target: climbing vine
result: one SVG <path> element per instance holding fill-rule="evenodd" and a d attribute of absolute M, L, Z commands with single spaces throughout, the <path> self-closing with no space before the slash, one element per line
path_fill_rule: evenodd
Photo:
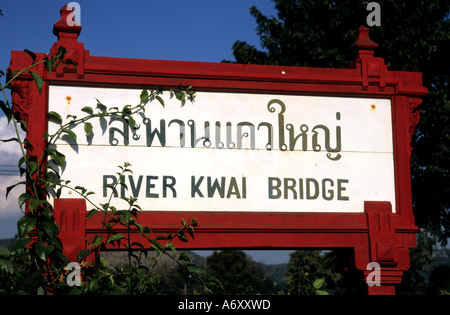
<path fill-rule="evenodd" d="M 61 171 L 67 164 L 64 154 L 58 151 L 55 141 L 59 139 L 66 139 L 72 143 L 77 143 L 77 136 L 73 129 L 82 126 L 87 137 L 91 136 L 93 132 L 92 120 L 113 116 L 119 116 L 127 121 L 131 128 L 135 125 L 134 115 L 144 112 L 147 106 L 155 101 L 164 107 L 164 101 L 162 96 L 163 88 L 159 86 L 142 90 L 135 106 L 127 105 L 122 108 L 108 107 L 97 100 L 96 108 L 86 106 L 82 110 L 86 115 L 80 118 L 69 114 L 64 120 L 58 112 L 48 112 L 48 121 L 57 125 L 57 130 L 52 134 L 44 133 L 44 139 L 47 144 L 40 156 L 28 155 L 27 150 L 32 144 L 21 136 L 19 129 L 27 130 L 27 123 L 15 114 L 12 102 L 8 100 L 6 90 L 11 88 L 11 83 L 24 73 L 30 74 L 39 92 L 42 91 L 44 80 L 33 68 L 43 64 L 49 73 L 58 67 L 76 67 L 76 63 L 66 57 L 67 50 L 61 46 L 57 54 L 37 62 L 35 53 L 28 50 L 23 51 L 32 57 L 33 63 L 24 69 L 8 74 L 6 83 L 0 88 L 5 101 L 0 101 L 0 107 L 15 131 L 15 137 L 1 140 L 3 142 L 16 142 L 21 152 L 18 166 L 22 180 L 7 188 L 6 197 L 17 187 L 26 187 L 18 198 L 18 205 L 27 209 L 25 213 L 17 222 L 17 236 L 12 246 L 7 249 L 0 247 L 0 294 L 158 294 L 158 276 L 153 270 L 162 257 L 167 256 L 201 283 L 203 288 L 196 293 L 211 293 L 213 288 L 222 286 L 219 281 L 213 278 L 202 280 L 200 274 L 204 271 L 197 267 L 185 253 L 178 254 L 173 240 L 188 242 L 188 236 L 193 237 L 198 221 L 194 218 L 186 220 L 180 217 L 180 225 L 177 231 L 154 237 L 150 227 L 141 225 L 138 218 L 141 210 L 137 199 L 133 197 L 122 197 L 127 206 L 123 208 L 116 208 L 111 201 L 117 185 L 124 185 L 120 179 L 113 185 L 107 185 L 111 193 L 104 203 L 96 204 L 89 198 L 94 193 L 81 186 L 72 186 L 70 181 L 61 177 Z M 63 245 L 58 237 L 60 229 L 54 218 L 54 210 L 49 198 L 59 198 L 63 189 L 68 189 L 85 199 L 90 209 L 87 216 L 99 215 L 103 216 L 101 232 L 88 242 L 86 248 L 80 251 L 75 262 L 70 262 L 63 253 Z M 100 254 L 105 245 L 123 244 L 126 249 L 128 264 L 122 268 L 110 269 Z M 177 89 L 171 89 L 169 93 L 183 103 L 195 100 L 195 92 L 192 86 L 184 87 L 180 85 Z M 68 285 L 71 274 L 70 263 L 80 266 L 80 281 L 74 285 Z M 127 162 L 117 166 L 119 179 L 132 172 L 132 165 Z M 139 234 L 144 242 L 131 242 L 131 234 Z M 116 233 L 118 225 L 125 233 Z M 149 252 L 157 253 L 149 258 Z M 6 76 L 2 70 L 0 76 Z M 144 262 L 150 260 L 150 264 Z"/>

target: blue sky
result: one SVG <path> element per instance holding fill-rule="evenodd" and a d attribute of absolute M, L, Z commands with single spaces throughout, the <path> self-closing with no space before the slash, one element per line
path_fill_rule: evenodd
<path fill-rule="evenodd" d="M 219 62 L 223 59 L 232 59 L 231 48 L 235 40 L 244 40 L 259 47 L 259 39 L 255 31 L 256 22 L 249 12 L 250 6 L 255 5 L 267 14 L 274 14 L 273 2 L 269 0 L 169 0 L 162 1 L 148 0 L 119 1 L 112 0 L 79 0 L 81 11 L 81 23 L 83 28 L 79 40 L 85 44 L 85 48 L 90 50 L 91 55 L 136 58 Z M 0 5 L 4 15 L 0 20 L 2 32 L 2 44 L 0 50 L 0 58 L 2 68 L 9 63 L 10 51 L 27 49 L 40 52 L 48 52 L 56 37 L 52 34 L 53 25 L 59 18 L 59 9 L 69 1 L 43 1 L 19 0 L 17 1 L 3 1 Z"/>
<path fill-rule="evenodd" d="M 115 0 L 78 0 L 81 10 L 81 21 L 82 29 L 79 39 L 92 56 L 97 56 L 211 62 L 220 62 L 224 60 L 234 60 L 232 53 L 232 46 L 238 39 L 260 48 L 259 39 L 256 32 L 256 22 L 249 12 L 250 7 L 255 5 L 266 15 L 277 15 L 272 0 L 166 0 L 162 1 L 146 0 L 119 1 Z M 36 52 L 47 53 L 56 39 L 52 32 L 54 23 L 58 21 L 60 16 L 59 11 L 61 7 L 71 1 L 52 1 L 18 0 L 16 1 L 1 1 L 0 6 L 4 16 L 0 18 L 1 41 L 0 52 L 0 67 L 4 72 L 9 65 L 11 51 L 27 49 Z M 17 181 L 18 177 L 4 174 L 14 169 L 8 165 L 15 165 L 19 155 L 18 150 L 13 143 L 0 143 L 0 239 L 13 237 L 16 232 L 16 222 L 21 214 L 17 204 L 17 196 L 22 192 L 16 188 L 6 201 L 5 197 L 5 188 Z M 273 263 L 288 261 L 288 251 L 250 251 L 255 260 Z M 11 130 L 6 128 L 5 117 L 0 117 L 0 139 L 12 138 L 13 134 Z"/>

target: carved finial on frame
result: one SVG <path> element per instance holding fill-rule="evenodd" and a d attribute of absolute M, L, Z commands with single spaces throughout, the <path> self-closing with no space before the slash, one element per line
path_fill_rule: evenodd
<path fill-rule="evenodd" d="M 369 30 L 366 26 L 361 25 L 358 30 L 358 37 L 357 39 L 351 47 L 351 48 L 355 46 L 358 50 L 358 55 L 365 54 L 373 55 L 375 50 L 379 45 L 372 40 L 369 35 Z"/>
<path fill-rule="evenodd" d="M 64 5 L 60 10 L 61 17 L 59 21 L 54 24 L 53 33 L 55 35 L 59 38 L 57 39 L 60 40 L 60 37 L 72 38 L 77 39 L 81 31 L 81 25 L 78 25 L 74 19 L 74 14 L 73 16 L 74 10 L 68 5 Z"/>
<path fill-rule="evenodd" d="M 75 10 L 68 5 L 64 5 L 60 10 L 61 17 L 54 25 L 53 32 L 58 38 L 58 42 L 55 42 L 51 50 L 51 54 L 56 55 L 60 47 L 64 47 L 68 51 L 65 57 L 74 61 L 77 65 L 77 77 L 81 80 L 84 76 L 84 69 L 85 55 L 88 55 L 88 51 L 84 51 L 84 44 L 77 41 L 81 31 L 81 25 L 78 25 L 74 19 Z M 64 76 L 64 68 L 59 66 L 56 70 L 56 75 L 60 77 Z"/>

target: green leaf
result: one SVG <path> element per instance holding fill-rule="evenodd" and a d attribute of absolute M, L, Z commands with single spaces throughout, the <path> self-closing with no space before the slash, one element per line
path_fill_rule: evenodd
<path fill-rule="evenodd" d="M 145 226 L 144 225 L 142 233 L 145 235 L 147 235 L 153 232 L 151 230 L 150 227 L 146 226 Z"/>
<path fill-rule="evenodd" d="M 86 134 L 86 137 L 90 137 L 92 134 L 92 130 L 93 128 L 91 123 L 87 122 L 84 125 L 84 130 Z"/>
<path fill-rule="evenodd" d="M 45 249 L 46 256 L 48 256 L 54 251 L 55 247 L 56 246 L 50 245 L 48 246 L 46 246 Z"/>
<path fill-rule="evenodd" d="M 212 276 L 208 278 L 208 283 L 211 285 L 217 286 L 216 285 L 223 290 L 225 290 L 223 286 L 223 285 L 220 280 Z"/>
<path fill-rule="evenodd" d="M 158 251 L 158 252 L 163 251 L 163 247 L 161 243 L 155 240 L 150 240 L 150 242 L 154 245 L 148 245 L 151 247 Z"/>
<path fill-rule="evenodd" d="M 156 97 L 155 95 L 155 97 L 160 103 L 164 108 L 165 106 L 165 105 L 164 101 L 161 97 L 157 95 Z"/>
<path fill-rule="evenodd" d="M 58 238 L 54 238 L 52 239 L 52 243 L 58 250 L 58 251 L 54 253 L 59 257 L 64 259 L 62 260 L 67 260 L 67 256 L 66 258 L 61 252 L 63 251 L 63 247 L 61 242 Z"/>
<path fill-rule="evenodd" d="M 23 205 L 28 201 L 33 198 L 30 194 L 26 193 L 24 193 L 20 195 L 18 199 L 18 203 L 20 208 L 22 208 Z"/>
<path fill-rule="evenodd" d="M 81 109 L 82 111 L 91 115 L 93 114 L 93 109 L 91 107 L 87 106 L 86 106 Z"/>
<path fill-rule="evenodd" d="M 69 293 L 68 295 L 80 295 L 84 292 L 81 289 L 75 286 Z"/>
<path fill-rule="evenodd" d="M 78 67 L 76 63 L 76 62 L 71 59 L 66 59 L 63 61 L 65 65 L 73 65 L 77 70 L 78 68 Z"/>
<path fill-rule="evenodd" d="M 77 116 L 75 115 L 68 114 L 66 117 L 66 119 L 72 118 L 74 122 L 77 118 Z"/>
<path fill-rule="evenodd" d="M 30 71 L 31 75 L 32 76 L 35 83 L 38 89 L 39 93 L 41 93 L 43 86 L 44 81 L 43 81 L 42 77 L 38 73 Z"/>
<path fill-rule="evenodd" d="M 135 128 L 136 124 L 136 122 L 134 118 L 130 115 L 126 116 L 126 118 L 129 124 L 132 128 Z"/>
<path fill-rule="evenodd" d="M 132 106 L 130 105 L 126 105 L 123 107 L 121 112 L 123 117 L 126 118 L 124 117 L 129 117 L 130 113 L 131 115 L 131 110 Z"/>
<path fill-rule="evenodd" d="M 196 273 L 197 273 L 197 269 L 198 269 L 195 265 L 191 264 L 187 266 L 187 268 L 188 272 L 193 274 Z"/>
<path fill-rule="evenodd" d="M 11 109 L 2 101 L 0 101 L 0 107 L 4 113 L 8 120 L 8 124 L 11 121 L 12 115 Z"/>
<path fill-rule="evenodd" d="M 46 261 L 47 259 L 47 250 L 45 244 L 41 242 L 37 242 L 35 248 L 35 252 L 41 260 Z"/>
<path fill-rule="evenodd" d="M 53 161 L 60 167 L 62 168 L 64 166 L 65 162 L 65 155 L 56 150 L 49 150 L 50 156 L 52 160 Z"/>
<path fill-rule="evenodd" d="M 71 130 L 67 128 L 63 129 L 62 132 L 64 132 L 68 134 L 72 140 L 76 143 L 77 141 L 77 137 L 75 133 Z"/>
<path fill-rule="evenodd" d="M 149 94 L 148 90 L 145 89 L 141 91 L 140 97 L 141 103 L 145 103 L 149 98 Z"/>
<path fill-rule="evenodd" d="M 182 101 L 184 99 L 184 95 L 182 91 L 174 91 L 175 96 L 178 100 Z"/>
<path fill-rule="evenodd" d="M 322 290 L 316 290 L 316 295 L 329 295 L 329 292 Z"/>
<path fill-rule="evenodd" d="M 81 186 L 75 186 L 75 188 L 73 189 L 79 190 L 82 192 L 80 193 L 84 195 L 87 191 L 87 189 Z"/>
<path fill-rule="evenodd" d="M 51 238 L 55 237 L 53 236 L 59 233 L 59 228 L 55 222 L 48 221 L 44 221 L 43 224 L 44 229 L 47 235 Z"/>
<path fill-rule="evenodd" d="M 319 290 L 323 286 L 325 282 L 325 278 L 319 278 L 321 279 L 316 279 L 313 283 L 313 287 L 317 290 Z"/>
<path fill-rule="evenodd" d="M 104 241 L 104 238 L 98 235 L 96 235 L 93 240 L 91 244 L 90 245 L 91 247 L 95 247 L 101 244 L 102 241 Z"/>
<path fill-rule="evenodd" d="M 26 237 L 29 232 L 31 232 L 36 224 L 37 220 L 37 218 L 33 218 L 28 216 L 23 216 L 18 220 L 17 225 L 19 237 L 23 238 Z"/>
<path fill-rule="evenodd" d="M 132 214 L 130 211 L 123 211 L 119 213 L 119 216 L 122 222 L 124 222 L 126 224 L 130 224 L 130 222 Z"/>
<path fill-rule="evenodd" d="M 176 249 L 174 244 L 170 243 L 166 243 L 164 247 L 166 249 L 170 249 L 175 255 L 176 253 Z"/>
<path fill-rule="evenodd" d="M 107 110 L 107 106 L 103 105 L 98 99 L 96 99 L 97 103 L 97 108 L 102 112 L 108 111 Z"/>
<path fill-rule="evenodd" d="M 180 263 L 187 262 L 191 263 L 192 262 L 188 255 L 187 254 L 183 252 L 184 253 L 181 253 L 178 259 L 178 260 Z"/>
<path fill-rule="evenodd" d="M 120 240 L 126 238 L 121 234 L 116 234 L 112 236 L 108 239 L 107 244 L 108 242 L 108 244 L 112 242 Z"/>
<path fill-rule="evenodd" d="M 146 250 L 145 246 L 141 243 L 137 242 L 134 242 L 130 245 L 132 246 L 136 246 L 140 248 L 142 250 L 140 251 L 146 252 Z"/>
<path fill-rule="evenodd" d="M 23 131 L 27 131 L 27 122 L 23 121 L 25 120 L 20 120 L 21 127 Z"/>
<path fill-rule="evenodd" d="M 28 162 L 28 167 L 29 175 L 32 175 L 37 171 L 38 167 L 36 163 L 34 162 Z"/>
<path fill-rule="evenodd" d="M 7 249 L 3 247 L 0 246 L 0 258 L 8 258 L 11 254 L 11 252 Z"/>
<path fill-rule="evenodd" d="M 64 59 L 65 54 L 68 52 L 66 48 L 62 46 L 60 46 L 57 53 L 56 58 L 59 59 Z"/>
<path fill-rule="evenodd" d="M 14 273 L 14 267 L 12 261 L 8 260 L 0 259 L 0 270 L 5 270 L 7 273 L 12 274 Z"/>
<path fill-rule="evenodd" d="M 77 257 L 77 261 L 84 260 L 91 252 L 92 251 L 88 249 L 84 249 L 79 252 L 78 251 Z"/>
<path fill-rule="evenodd" d="M 27 49 L 24 49 L 24 52 L 30 56 L 32 58 L 33 62 L 34 63 L 36 59 L 36 54 Z"/>
<path fill-rule="evenodd" d="M 150 248 L 153 248 L 156 252 L 160 253 L 162 251 L 158 246 L 154 245 L 149 245 Z"/>
<path fill-rule="evenodd" d="M 90 291 L 94 291 L 96 288 L 97 284 L 99 280 L 98 278 L 95 278 L 91 279 L 91 280 L 89 284 L 89 289 Z"/>
<path fill-rule="evenodd" d="M 20 168 L 25 162 L 25 157 L 23 156 L 21 156 L 19 160 L 17 166 L 18 164 L 18 168 Z"/>
<path fill-rule="evenodd" d="M 51 75 L 51 71 L 52 71 L 54 64 L 55 66 L 56 61 L 54 57 L 50 58 L 45 57 L 44 60 L 45 65 L 47 68 L 49 72 L 49 75 Z"/>
<path fill-rule="evenodd" d="M 90 210 L 86 217 L 86 219 L 89 218 L 97 213 L 98 211 L 97 209 L 94 209 Z"/>
<path fill-rule="evenodd" d="M 181 232 L 177 235 L 179 240 L 183 242 L 188 242 L 188 239 L 185 234 Z"/>
<path fill-rule="evenodd" d="M 21 238 L 14 244 L 13 249 L 15 251 L 17 251 L 25 248 L 33 239 L 30 237 L 23 237 L 25 238 Z"/>
<path fill-rule="evenodd" d="M 30 201 L 29 208 L 30 206 L 30 211 L 34 212 L 32 211 L 37 208 L 41 205 L 45 203 L 47 203 L 47 201 L 45 200 L 39 200 L 33 199 Z"/>
<path fill-rule="evenodd" d="M 61 125 L 62 123 L 62 117 L 57 113 L 53 111 L 49 111 L 47 117 L 48 115 L 48 120 L 54 123 Z"/>
<path fill-rule="evenodd" d="M 206 272 L 205 269 L 201 268 L 196 267 L 198 268 L 195 269 L 195 273 L 198 274 L 202 274 Z"/>
<path fill-rule="evenodd" d="M 137 222 L 133 221 L 135 222 L 131 223 L 139 229 L 139 232 L 142 236 L 143 232 L 143 228 L 141 224 Z"/>
<path fill-rule="evenodd" d="M 41 214 L 48 219 L 51 220 L 52 214 L 49 208 L 47 207 L 46 207 L 42 209 Z M 45 203 L 48 203 L 46 200 Z"/>
<path fill-rule="evenodd" d="M 6 198 L 7 198 L 9 194 L 12 189 L 19 185 L 24 184 L 26 185 L 27 183 L 26 181 L 23 181 L 19 182 L 11 186 L 7 187 L 6 194 Z"/>

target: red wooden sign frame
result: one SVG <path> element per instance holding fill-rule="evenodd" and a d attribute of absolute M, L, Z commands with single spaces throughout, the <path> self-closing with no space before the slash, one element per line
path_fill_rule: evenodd
<path fill-rule="evenodd" d="M 47 121 L 49 86 L 53 85 L 140 88 L 147 88 L 159 85 L 166 87 L 176 87 L 180 84 L 194 86 L 197 91 L 224 91 L 256 93 L 391 98 L 392 111 L 396 200 L 396 212 L 392 211 L 390 202 L 365 201 L 365 213 L 330 213 L 185 212 L 169 211 L 143 212 L 138 215 L 140 224 L 150 226 L 155 234 L 177 230 L 181 218 L 197 218 L 199 222 L 194 241 L 174 243 L 178 248 L 193 249 L 219 249 L 233 248 L 284 249 L 317 248 L 321 249 L 348 248 L 353 252 L 353 267 L 361 271 L 362 281 L 371 271 L 366 269 L 369 262 L 378 262 L 381 267 L 381 286 L 366 286 L 368 294 L 393 294 L 402 277 L 403 272 L 409 268 L 409 249 L 416 247 L 416 228 L 412 207 L 410 162 L 411 138 L 419 119 L 418 107 L 427 91 L 422 85 L 422 73 L 388 70 L 383 58 L 374 57 L 374 50 L 378 45 L 369 38 L 367 28 L 361 27 L 355 45 L 358 54 L 348 69 L 335 69 L 170 61 L 128 59 L 90 56 L 89 51 L 77 40 L 82 26 L 69 26 L 66 21 L 70 11 L 63 7 L 60 20 L 54 25 L 54 33 L 58 38 L 49 53 L 55 55 L 61 45 L 70 51 L 66 57 L 77 62 L 77 67 L 59 68 L 49 74 L 41 64 L 36 70 L 44 80 L 44 86 L 40 94 L 28 73 L 22 75 L 12 84 L 15 113 L 28 124 L 27 139 L 33 145 L 28 154 L 39 156 L 46 144 L 42 137 L 49 126 Z M 75 260 L 76 254 L 86 246 L 86 240 L 100 232 L 101 220 L 97 215 L 86 220 L 86 203 L 84 199 L 55 199 L 55 217 L 61 229 L 60 236 L 68 259 Z M 28 54 L 13 50 L 10 67 L 12 71 L 30 66 L 32 60 Z M 38 53 L 37 60 L 43 60 L 46 54 Z"/>

